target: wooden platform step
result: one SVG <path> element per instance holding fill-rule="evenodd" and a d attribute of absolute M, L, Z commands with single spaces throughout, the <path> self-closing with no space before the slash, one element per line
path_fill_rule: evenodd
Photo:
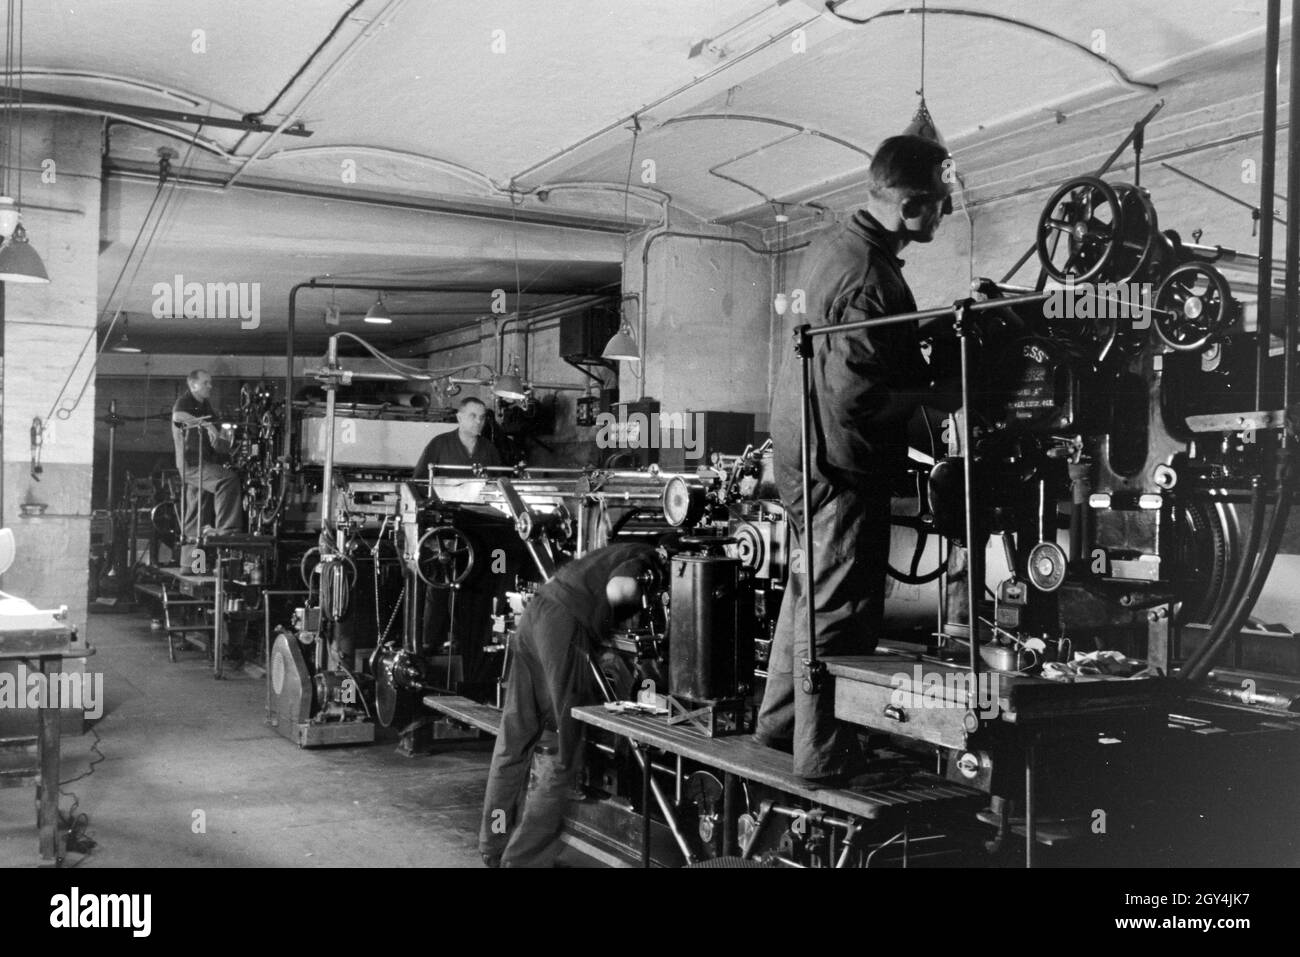
<path fill-rule="evenodd" d="M 747 780 L 761 783 L 813 803 L 870 820 L 897 818 L 913 809 L 973 812 L 987 803 L 987 795 L 973 788 L 950 782 L 927 771 L 904 773 L 882 772 L 869 787 L 831 788 L 812 786 L 794 773 L 791 755 L 764 746 L 746 734 L 711 738 L 668 724 L 664 717 L 609 712 L 601 706 L 574 708 L 574 716 L 592 725 Z"/>
<path fill-rule="evenodd" d="M 432 694 L 424 696 L 423 701 L 426 707 L 445 715 L 453 720 L 493 735 L 497 734 L 501 719 L 501 711 L 495 707 L 479 703 L 461 696 Z"/>

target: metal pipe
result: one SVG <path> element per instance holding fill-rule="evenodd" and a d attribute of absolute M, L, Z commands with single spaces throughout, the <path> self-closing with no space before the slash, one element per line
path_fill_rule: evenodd
<path fill-rule="evenodd" d="M 1232 581 L 1217 612 L 1212 618 L 1206 640 L 1197 650 L 1183 662 L 1180 671 L 1182 677 L 1186 677 L 1188 671 L 1198 663 L 1212 644 L 1216 644 L 1233 609 L 1247 587 L 1248 574 L 1258 553 L 1260 539 L 1263 528 L 1266 495 L 1264 481 L 1257 475 L 1252 481 L 1251 518 L 1246 538 L 1238 565 Z"/>
<path fill-rule="evenodd" d="M 1200 652 L 1200 657 L 1189 667 L 1184 667 L 1183 676 L 1188 682 L 1199 682 L 1208 674 L 1220 649 L 1237 635 L 1260 595 L 1283 537 L 1291 502 L 1290 486 L 1292 475 L 1291 460 L 1288 449 L 1283 449 L 1278 499 L 1270 519 L 1269 529 L 1262 550 L 1256 557 L 1244 594 L 1240 596 L 1219 633 L 1211 632 Z"/>
<path fill-rule="evenodd" d="M 653 244 L 661 238 L 687 238 L 736 244 L 742 245 L 756 254 L 764 256 L 774 256 L 810 246 L 810 241 L 804 242 L 774 250 L 770 250 L 741 238 L 691 233 L 683 231 L 664 229 L 650 236 L 643 245 L 641 260 L 642 264 L 641 293 L 638 305 L 638 327 L 637 342 L 641 351 L 642 363 L 638 399 L 645 399 L 645 374 L 644 361 L 647 355 L 646 348 L 646 338 L 648 330 L 649 257 Z"/>
<path fill-rule="evenodd" d="M 321 497 L 321 530 L 323 535 L 329 524 L 335 450 L 335 410 L 336 382 L 331 378 L 326 381 L 325 445 Z M 338 350 L 338 340 L 336 335 L 328 339 L 327 368 L 332 372 L 337 368 Z"/>
<path fill-rule="evenodd" d="M 1259 208 L 1262 213 L 1273 209 L 1275 178 L 1277 123 L 1277 92 L 1280 20 L 1280 0 L 1267 0 L 1264 76 L 1263 128 L 1259 182 L 1260 196 Z M 1269 354 L 1271 323 L 1273 225 L 1273 216 L 1261 216 L 1259 223 L 1259 266 L 1258 270 L 1255 380 L 1253 409 L 1261 409 L 1263 381 Z M 1288 249 L 1288 257 L 1294 261 L 1296 251 Z"/>
<path fill-rule="evenodd" d="M 820 690 L 821 678 L 818 666 L 816 640 L 813 548 L 811 486 L 812 455 L 810 441 L 812 428 L 811 420 L 813 396 L 810 369 L 812 358 L 811 329 L 807 324 L 796 329 L 797 353 L 800 361 L 801 403 L 801 444 L 802 540 L 804 587 L 808 649 L 803 662 L 805 670 L 802 686 L 805 694 L 816 694 Z M 798 574 L 792 555 L 791 574 Z"/>
<path fill-rule="evenodd" d="M 641 106 L 632 114 L 622 117 L 548 156 L 510 177 L 512 183 L 527 176 L 606 134 L 637 120 L 638 116 L 654 110 L 658 107 L 756 54 L 781 41 L 795 31 L 806 28 L 819 20 L 821 16 L 820 11 L 807 19 L 787 28 L 751 49 L 725 59 L 713 69 L 696 77 L 656 99 Z"/>
<path fill-rule="evenodd" d="M 1296 339 L 1300 324 L 1300 155 L 1295 142 L 1295 131 L 1300 129 L 1300 68 L 1300 4 L 1293 2 L 1291 13 L 1289 115 L 1290 147 L 1288 151 L 1285 249 L 1286 265 L 1285 281 L 1284 346 L 1282 393 L 1282 409 L 1290 409 L 1296 362 Z M 1283 429 L 1281 440 L 1284 449 L 1288 443 L 1288 433 Z"/>
<path fill-rule="evenodd" d="M 847 323 L 810 327 L 806 334 L 811 337 L 833 335 L 894 325 L 910 321 L 955 317 L 957 310 L 957 304 L 950 306 L 928 309 Z M 974 313 L 1043 303 L 1053 294 L 1048 292 L 1038 292 L 1019 296 L 969 303 L 964 306 L 967 313 Z"/>
<path fill-rule="evenodd" d="M 974 689 L 974 679 L 980 672 L 981 658 L 979 646 L 979 617 L 977 610 L 983 595 L 983 555 L 975 534 L 973 461 L 974 457 L 970 383 L 969 314 L 972 303 L 967 300 L 955 304 L 955 328 L 958 336 L 960 365 L 960 385 L 962 409 L 959 429 L 963 467 L 964 493 L 964 536 L 966 540 L 966 560 L 969 666 Z"/>

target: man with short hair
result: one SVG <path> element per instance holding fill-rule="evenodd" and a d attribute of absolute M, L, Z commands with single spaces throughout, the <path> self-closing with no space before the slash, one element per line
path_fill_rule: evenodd
<path fill-rule="evenodd" d="M 792 565 L 774 639 L 755 737 L 770 746 L 793 750 L 795 773 L 813 782 L 833 785 L 866 768 L 854 732 L 834 719 L 832 693 L 808 694 L 802 686 L 807 649 L 807 602 L 812 594 L 818 655 L 869 654 L 882 632 L 885 577 L 890 541 L 891 482 L 906 463 L 906 422 L 930 392 L 932 373 L 921 351 L 919 325 L 913 322 L 813 339 L 810 503 L 802 501 L 800 360 L 790 351 L 783 363 L 771 411 L 776 483 L 790 518 L 796 557 L 803 544 L 803 509 L 810 506 L 814 543 L 812 583 L 796 558 Z M 944 215 L 951 212 L 950 184 L 945 181 L 947 150 L 929 139 L 906 135 L 888 138 L 877 149 L 870 167 L 868 199 L 849 221 L 816 240 L 807 253 L 800 287 L 806 295 L 807 315 L 792 317 L 792 326 L 840 324 L 914 311 L 917 306 L 901 271 L 900 251 L 910 243 L 930 243 Z"/>
<path fill-rule="evenodd" d="M 212 377 L 206 370 L 196 369 L 187 375 L 188 391 L 177 399 L 172 412 L 172 428 L 177 467 L 181 472 L 186 494 L 182 531 L 196 530 L 199 524 L 202 491 L 212 492 L 215 497 L 216 522 L 215 529 L 218 534 L 239 533 L 242 525 L 241 490 L 238 476 L 224 465 L 228 455 L 216 445 L 220 441 L 215 412 L 209 400 L 212 390 Z"/>
<path fill-rule="evenodd" d="M 458 430 L 441 433 L 429 442 L 418 460 L 414 473 L 416 478 L 427 479 L 429 466 L 449 465 L 458 466 L 480 465 L 487 467 L 501 466 L 501 459 L 494 445 L 482 436 L 487 416 L 486 404 L 477 398 L 468 397 L 461 402 L 457 412 Z"/>
<path fill-rule="evenodd" d="M 582 727 L 572 715 L 573 707 L 594 704 L 600 699 L 590 657 L 607 648 L 614 625 L 639 607 L 650 577 L 664 581 L 665 557 L 651 545 L 620 542 L 597 549 L 561 568 L 529 601 L 511 645 L 512 656 L 500 726 L 489 772 L 480 836 L 480 852 L 489 867 L 545 867 L 554 863 L 567 804 L 581 768 Z M 558 731 L 558 752 L 553 762 L 538 769 L 538 783 L 527 795 L 533 752 L 544 731 Z"/>

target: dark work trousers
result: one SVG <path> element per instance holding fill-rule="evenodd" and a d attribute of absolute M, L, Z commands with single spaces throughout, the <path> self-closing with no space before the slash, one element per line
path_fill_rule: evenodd
<path fill-rule="evenodd" d="M 531 600 L 522 618 L 514 642 L 501 722 L 489 771 L 480 836 L 480 849 L 485 861 L 507 867 L 551 867 L 560 850 L 559 838 L 569 798 L 580 770 L 583 726 L 570 715 L 573 707 L 594 703 L 598 697 L 587 654 L 588 637 L 575 619 L 562 607 L 540 594 Z M 538 779 L 531 795 L 527 785 L 535 747 L 545 730 L 558 731 L 558 751 L 553 760 L 537 762 Z"/>
<path fill-rule="evenodd" d="M 197 524 L 201 502 L 200 489 L 215 494 L 216 528 L 221 535 L 242 532 L 242 490 L 236 473 L 219 464 L 204 462 L 201 472 L 197 466 L 187 466 L 183 475 L 187 484 L 184 523 L 183 527 L 186 533 L 193 533 Z"/>
<path fill-rule="evenodd" d="M 885 483 L 870 491 L 843 489 L 819 483 L 813 485 L 813 591 L 818 656 L 871 654 L 882 631 L 886 567 L 890 541 L 890 495 Z M 807 655 L 807 574 L 802 562 L 792 561 L 771 650 L 764 697 L 757 720 L 756 738 L 772 747 L 793 747 L 795 773 L 810 780 L 861 771 L 863 761 L 855 730 L 838 722 L 833 715 L 833 688 L 828 680 L 819 694 L 811 695 L 802 690 L 803 660 Z M 792 556 L 803 548 L 802 511 L 791 508 Z"/>

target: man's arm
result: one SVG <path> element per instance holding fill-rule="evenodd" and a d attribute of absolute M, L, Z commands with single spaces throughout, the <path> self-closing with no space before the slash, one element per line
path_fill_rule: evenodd
<path fill-rule="evenodd" d="M 879 452 L 868 436 L 906 421 L 929 394 L 928 382 L 906 382 L 900 377 L 923 362 L 918 353 L 915 357 L 898 348 L 898 342 L 911 340 L 902 327 L 886 327 L 825 337 L 821 380 L 818 384 L 818 397 L 821 405 L 827 464 L 843 472 L 858 473 Z M 861 285 L 848 293 L 840 321 L 847 323 L 891 314 L 872 289 Z"/>

